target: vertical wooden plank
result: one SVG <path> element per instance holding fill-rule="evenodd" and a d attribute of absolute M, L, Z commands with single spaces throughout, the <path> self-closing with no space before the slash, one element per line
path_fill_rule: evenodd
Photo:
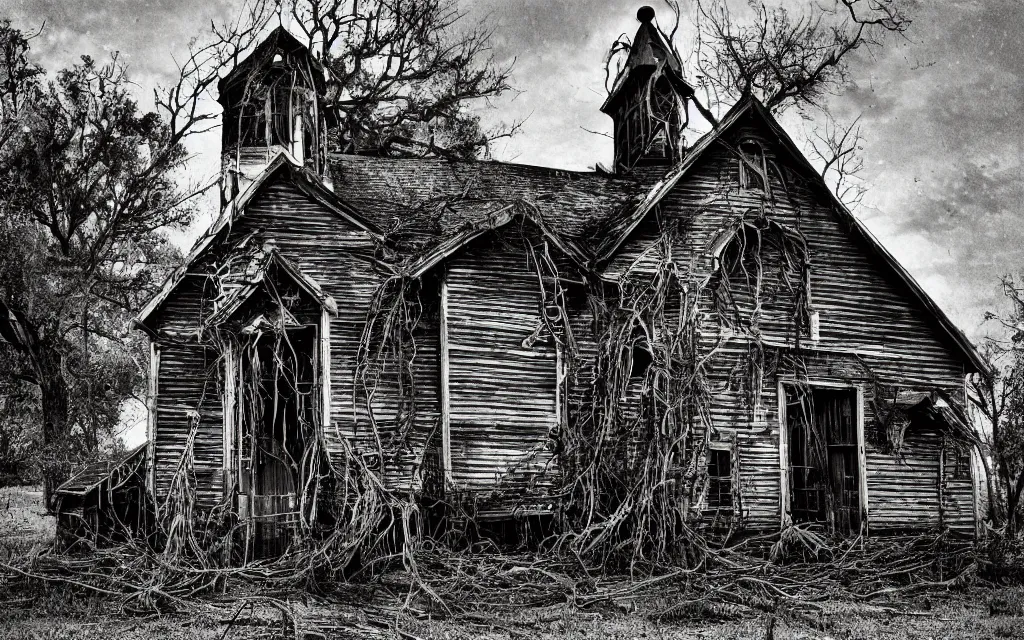
<path fill-rule="evenodd" d="M 155 476 L 156 472 L 155 457 L 155 448 L 157 425 L 157 402 L 159 369 L 160 349 L 155 340 L 150 340 L 150 368 L 148 377 L 147 412 L 147 443 L 146 476 L 147 489 L 155 496 Z"/>
<path fill-rule="evenodd" d="M 865 430 L 864 390 L 861 385 L 856 385 L 856 417 L 858 464 L 858 478 L 860 499 L 861 525 L 862 532 L 867 535 L 869 531 L 869 502 L 867 484 L 867 472 Z"/>
<path fill-rule="evenodd" d="M 972 495 L 973 519 L 975 535 L 975 539 L 980 539 L 983 533 L 982 520 L 983 518 L 981 504 L 982 478 L 985 474 L 985 470 L 980 457 L 980 450 L 976 447 L 971 447 L 970 452 L 970 470 L 972 486 Z M 986 484 L 984 485 L 986 491 L 988 486 L 986 476 Z"/>
<path fill-rule="evenodd" d="M 563 387 L 565 376 L 565 366 L 563 352 L 563 346 L 561 342 L 556 342 L 555 348 L 556 362 L 555 408 L 555 426 L 561 433 L 563 429 L 563 418 L 565 414 L 563 408 L 563 404 L 565 395 Z"/>
<path fill-rule="evenodd" d="M 322 309 L 321 314 L 319 332 L 319 370 L 321 389 L 321 428 L 325 434 L 331 423 L 331 317 L 327 309 Z"/>
<path fill-rule="evenodd" d="M 947 448 L 945 436 L 943 436 L 939 446 L 938 457 L 938 472 L 937 483 L 938 505 L 938 516 L 940 529 L 944 528 L 946 524 L 945 509 L 946 495 L 945 497 L 946 489 L 946 456 Z"/>
<path fill-rule="evenodd" d="M 779 380 L 778 385 L 778 399 L 779 443 L 780 487 L 780 528 L 785 528 L 791 524 L 790 507 L 789 475 L 788 470 L 788 431 L 786 409 L 786 398 L 784 381 Z"/>
<path fill-rule="evenodd" d="M 224 498 L 229 497 L 233 489 L 237 468 L 234 462 L 236 403 L 236 392 L 235 355 L 232 345 L 228 342 L 222 355 L 224 366 L 223 403 L 223 456 L 222 461 Z"/>
<path fill-rule="evenodd" d="M 450 371 L 448 328 L 449 315 L 448 310 L 448 280 L 447 271 L 442 275 L 441 287 L 440 332 L 441 390 L 442 461 L 443 465 L 444 482 L 446 489 L 454 485 L 452 469 L 451 448 Z"/>

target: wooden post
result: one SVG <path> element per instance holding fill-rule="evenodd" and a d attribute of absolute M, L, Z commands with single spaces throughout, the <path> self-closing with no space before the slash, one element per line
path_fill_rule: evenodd
<path fill-rule="evenodd" d="M 945 471 L 946 461 L 946 440 L 943 434 L 939 449 L 938 462 L 937 492 L 938 494 L 938 512 L 939 526 L 940 530 L 945 526 L 945 495 L 946 491 L 945 482 L 946 475 Z"/>
<path fill-rule="evenodd" d="M 867 475 L 865 429 L 865 403 L 863 386 L 857 385 L 856 390 L 856 416 L 859 488 L 861 519 L 861 530 L 866 537 L 869 532 L 869 502 L 867 488 Z"/>
<path fill-rule="evenodd" d="M 448 274 L 446 270 L 442 277 L 441 286 L 440 334 L 441 384 L 441 417 L 442 439 L 442 460 L 445 489 L 454 488 L 454 481 L 452 468 L 450 410 L 450 370 L 448 324 L 449 320 L 448 307 Z"/>
<path fill-rule="evenodd" d="M 984 531 L 982 524 L 983 515 L 982 514 L 981 494 L 982 488 L 982 478 L 985 474 L 985 469 L 980 457 L 981 453 L 978 447 L 972 446 L 970 450 L 969 459 L 972 488 L 972 496 L 973 518 L 975 537 L 980 540 L 982 538 Z M 988 486 L 987 481 L 985 485 L 986 491 Z"/>
<path fill-rule="evenodd" d="M 223 410 L 223 452 L 222 457 L 223 494 L 225 499 L 230 497 L 234 482 L 236 467 L 234 463 L 234 455 L 236 403 L 236 391 L 235 356 L 233 345 L 229 342 L 226 346 L 222 356 L 224 361 Z"/>
<path fill-rule="evenodd" d="M 148 378 L 147 403 L 147 439 L 146 480 L 147 489 L 154 497 L 154 505 L 156 505 L 155 495 L 156 491 L 155 480 L 156 469 L 155 460 L 155 442 L 158 424 L 158 404 L 160 348 L 155 340 L 150 340 L 150 368 Z"/>
<path fill-rule="evenodd" d="M 788 428 L 786 410 L 786 394 L 784 381 L 779 380 L 778 385 L 778 405 L 779 439 L 780 489 L 780 527 L 784 529 L 791 524 L 788 461 Z"/>
<path fill-rule="evenodd" d="M 321 310 L 319 347 L 321 398 L 321 427 L 325 434 L 331 423 L 331 366 L 332 362 L 331 353 L 331 316 L 328 310 L 325 308 Z"/>

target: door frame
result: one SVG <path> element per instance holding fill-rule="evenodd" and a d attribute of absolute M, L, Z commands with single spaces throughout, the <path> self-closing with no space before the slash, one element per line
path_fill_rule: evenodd
<path fill-rule="evenodd" d="M 858 475 L 861 533 L 867 536 L 869 520 L 869 504 L 867 488 L 867 472 L 864 421 L 864 386 L 853 383 L 819 378 L 800 379 L 792 375 L 778 376 L 777 389 L 778 419 L 779 425 L 780 505 L 780 527 L 784 529 L 792 524 L 789 472 L 788 427 L 785 389 L 786 385 L 794 386 L 801 385 L 813 388 L 854 390 L 856 394 L 855 421 L 857 437 Z"/>

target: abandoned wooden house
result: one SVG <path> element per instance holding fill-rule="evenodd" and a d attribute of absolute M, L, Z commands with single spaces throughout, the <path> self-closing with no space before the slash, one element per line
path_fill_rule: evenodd
<path fill-rule="evenodd" d="M 489 161 L 349 155 L 331 150 L 324 70 L 301 42 L 280 28 L 219 84 L 223 115 L 223 213 L 136 321 L 152 340 L 146 481 L 159 510 L 183 487 L 192 487 L 196 510 L 220 508 L 257 523 L 264 550 L 281 543 L 291 522 L 312 516 L 318 478 L 365 469 L 387 493 L 416 504 L 439 503 L 480 521 L 563 514 L 581 507 L 584 484 L 613 502 L 646 477 L 694 523 L 762 531 L 802 522 L 841 534 L 948 529 L 974 535 L 983 485 L 976 436 L 965 414 L 965 376 L 988 366 L 965 336 L 835 196 L 769 111 L 746 95 L 705 135 L 687 145 L 682 134 L 696 108 L 681 65 L 644 7 L 631 51 L 602 109 L 614 122 L 614 167 L 581 172 Z"/>

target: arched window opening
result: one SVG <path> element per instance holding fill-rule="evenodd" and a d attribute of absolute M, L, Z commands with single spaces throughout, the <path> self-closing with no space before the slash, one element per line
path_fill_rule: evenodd
<path fill-rule="evenodd" d="M 630 370 L 630 379 L 644 379 L 653 364 L 653 356 L 647 347 L 638 343 L 634 343 L 632 347 L 630 357 L 631 361 Z"/>
<path fill-rule="evenodd" d="M 748 322 L 768 318 L 774 323 L 786 320 L 801 335 L 813 334 L 811 323 L 810 274 L 806 244 L 800 233 L 765 219 L 741 221 L 736 229 L 717 242 L 714 289 L 716 307 L 725 326 L 731 328 L 743 326 Z"/>

